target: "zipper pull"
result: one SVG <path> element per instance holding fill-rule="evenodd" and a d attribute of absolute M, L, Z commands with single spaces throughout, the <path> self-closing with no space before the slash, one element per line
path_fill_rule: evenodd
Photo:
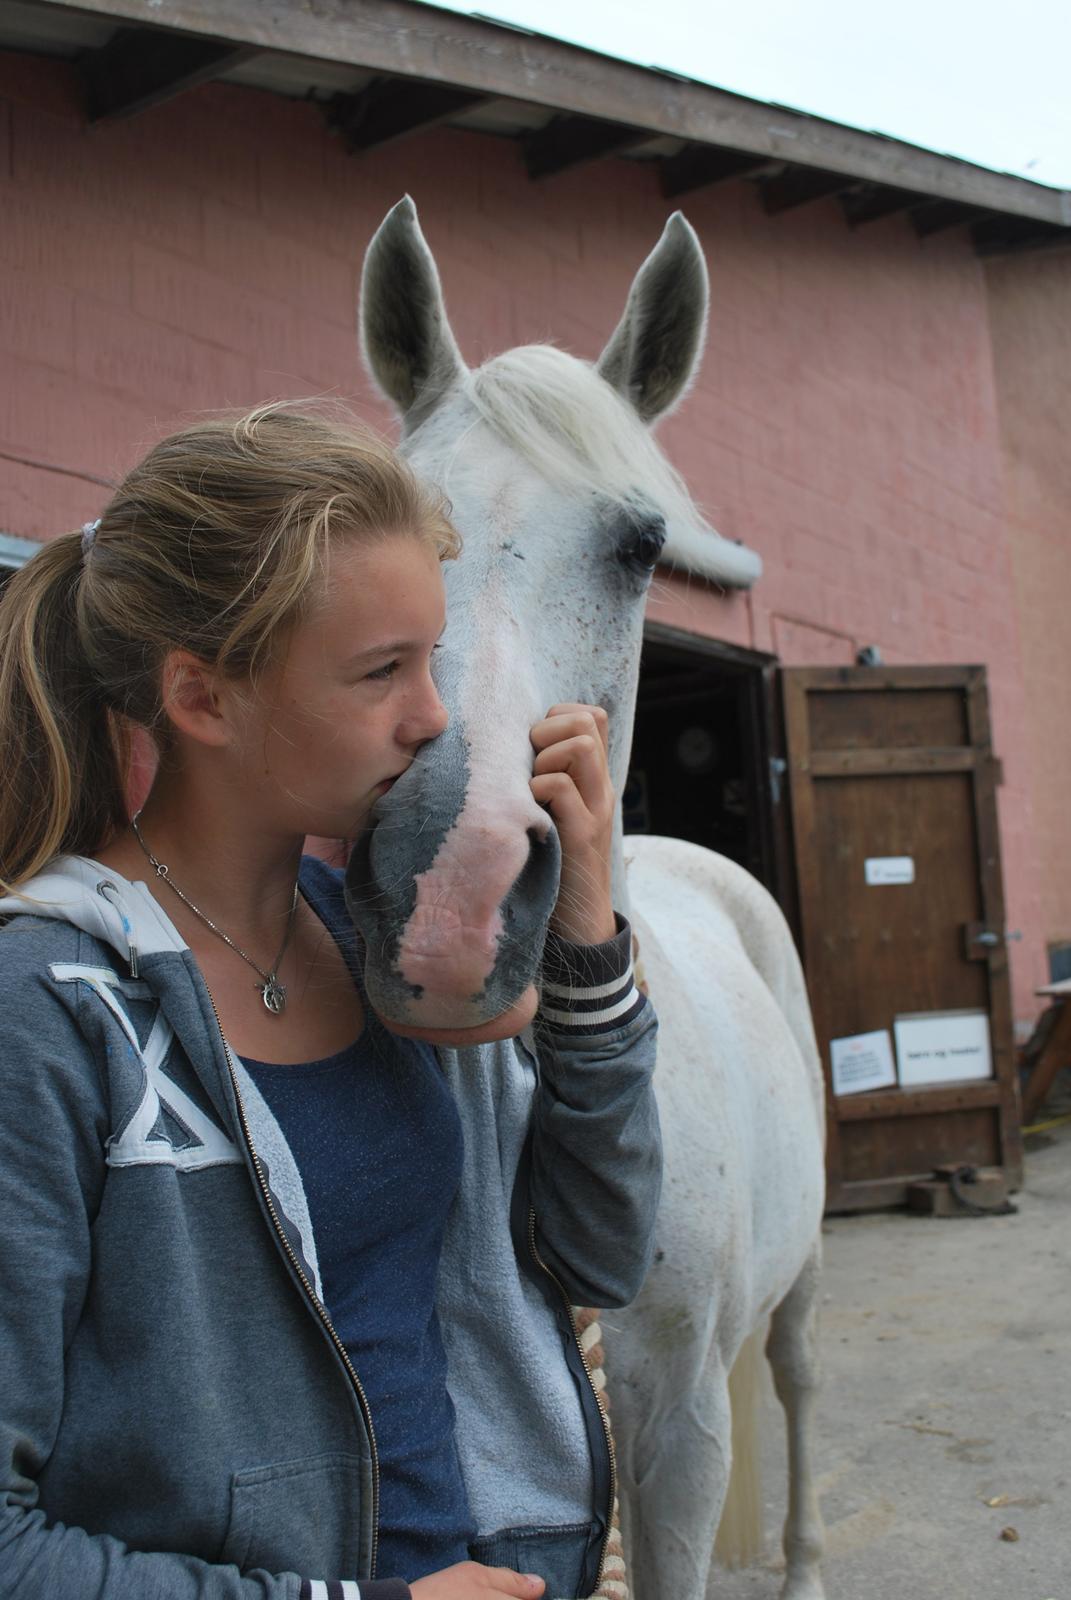
<path fill-rule="evenodd" d="M 128 959 L 131 978 L 136 979 L 139 975 L 137 946 L 134 941 L 133 926 L 125 910 L 116 885 L 111 880 L 102 880 L 97 883 L 97 891 L 113 908 L 119 916 L 128 945 Z"/>

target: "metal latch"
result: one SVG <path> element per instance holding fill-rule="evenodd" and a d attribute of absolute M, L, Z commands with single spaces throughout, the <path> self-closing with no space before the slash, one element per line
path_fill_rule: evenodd
<path fill-rule="evenodd" d="M 981 959 L 986 951 L 1007 943 L 1021 941 L 1022 933 L 1018 930 L 1010 930 L 999 932 L 982 923 L 969 923 L 964 926 L 965 953 L 968 959 Z"/>

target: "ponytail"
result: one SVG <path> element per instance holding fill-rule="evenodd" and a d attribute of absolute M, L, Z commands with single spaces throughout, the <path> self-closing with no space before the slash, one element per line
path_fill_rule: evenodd
<path fill-rule="evenodd" d="M 0 890 L 10 893 L 61 853 L 92 854 L 127 819 L 123 775 L 126 759 L 125 739 L 107 705 L 84 648 L 78 616 L 77 597 L 83 571 L 81 534 L 70 532 L 51 541 L 9 580 L 0 599 Z"/>

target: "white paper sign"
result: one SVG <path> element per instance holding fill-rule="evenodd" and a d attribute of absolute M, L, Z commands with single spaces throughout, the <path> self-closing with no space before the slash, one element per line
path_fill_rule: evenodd
<path fill-rule="evenodd" d="M 906 1088 L 953 1081 L 984 1080 L 993 1076 L 988 1016 L 985 1011 L 964 1010 L 898 1016 L 894 1022 L 900 1085 Z"/>
<path fill-rule="evenodd" d="M 834 1094 L 841 1095 L 893 1086 L 896 1082 L 896 1073 L 893 1060 L 892 1043 L 888 1030 L 879 1030 L 858 1035 L 831 1040 L 831 1062 Z"/>
<path fill-rule="evenodd" d="M 915 864 L 912 857 L 902 857 L 870 858 L 865 859 L 865 881 L 867 885 L 883 885 L 912 884 L 915 880 Z"/>

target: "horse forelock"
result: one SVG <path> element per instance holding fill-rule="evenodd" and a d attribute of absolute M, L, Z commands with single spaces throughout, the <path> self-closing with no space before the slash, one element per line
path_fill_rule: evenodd
<path fill-rule="evenodd" d="M 704 538 L 719 538 L 694 502 L 684 483 L 628 403 L 589 365 L 550 344 L 522 346 L 493 357 L 469 375 L 469 392 L 481 419 L 554 487 L 576 494 L 596 495 L 624 508 L 646 502 L 664 516 L 668 525 Z"/>

